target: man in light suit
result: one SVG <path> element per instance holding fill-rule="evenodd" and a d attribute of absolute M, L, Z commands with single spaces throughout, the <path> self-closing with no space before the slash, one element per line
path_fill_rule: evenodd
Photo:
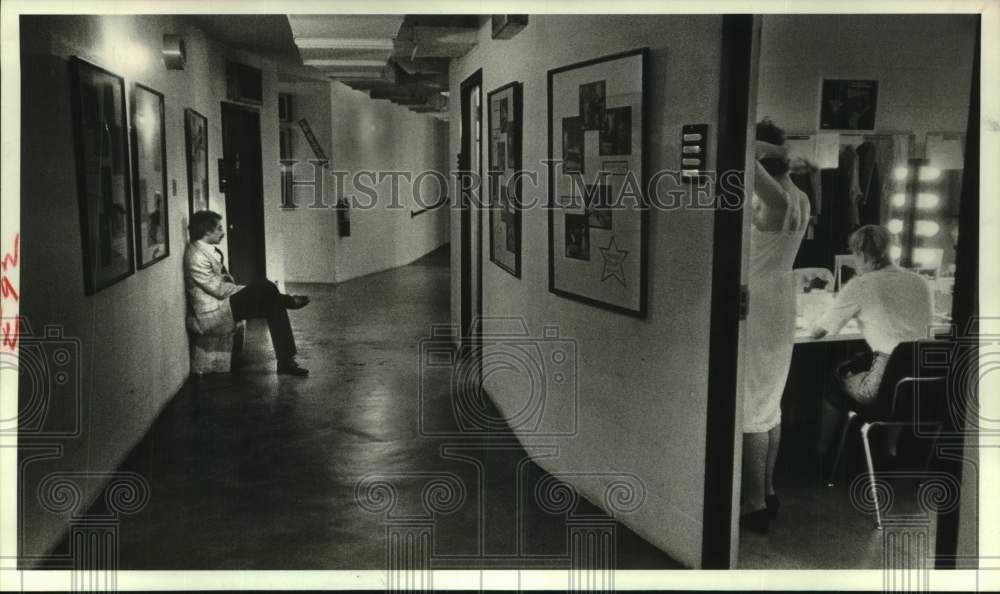
<path fill-rule="evenodd" d="M 237 284 L 225 267 L 222 253 L 217 246 L 224 236 L 221 214 L 206 210 L 194 213 L 189 224 L 190 241 L 185 250 L 184 261 L 185 288 L 189 299 L 188 328 L 199 335 L 230 331 L 237 321 L 252 318 L 266 318 L 277 359 L 277 373 L 303 377 L 309 373 L 295 362 L 296 348 L 286 309 L 299 309 L 309 303 L 308 297 L 282 294 L 273 283 L 265 279 L 258 279 L 245 286 Z"/>

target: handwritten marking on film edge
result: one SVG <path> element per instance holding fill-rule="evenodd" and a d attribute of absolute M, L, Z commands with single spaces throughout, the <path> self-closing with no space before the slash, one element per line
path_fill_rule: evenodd
<path fill-rule="evenodd" d="M 19 295 L 8 277 L 8 272 L 18 268 L 19 260 L 19 231 L 14 236 L 12 250 L 5 251 L 0 262 L 0 271 L 3 275 L 0 279 L 0 293 L 3 297 L 0 301 L 0 317 L 3 321 L 2 332 L 2 341 L 0 341 L 0 347 L 12 351 L 16 350 L 19 334 L 19 318 L 18 309 Z M 14 313 L 9 319 L 3 312 L 8 309 L 13 304 Z"/>

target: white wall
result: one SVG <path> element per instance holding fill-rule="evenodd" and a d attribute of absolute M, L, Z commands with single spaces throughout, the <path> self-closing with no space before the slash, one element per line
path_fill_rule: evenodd
<path fill-rule="evenodd" d="M 651 213 L 649 231 L 648 318 L 639 320 L 565 299 L 548 293 L 547 214 L 542 208 L 523 212 L 522 279 L 516 279 L 488 261 L 488 232 L 482 239 L 485 316 L 522 316 L 536 337 L 545 325 L 558 325 L 562 336 L 576 340 L 579 347 L 579 425 L 576 437 L 555 440 L 519 434 L 529 451 L 538 452 L 541 444 L 558 444 L 560 455 L 537 461 L 549 471 L 630 472 L 639 476 L 646 486 L 646 501 L 637 512 L 620 517 L 630 527 L 676 559 L 693 567 L 700 564 L 702 531 L 713 211 L 686 209 Z M 547 69 L 644 46 L 651 48 L 647 96 L 650 118 L 645 127 L 650 169 L 676 168 L 679 162 L 681 126 L 688 123 L 708 123 L 713 138 L 717 122 L 722 16 L 532 16 L 529 25 L 510 41 L 492 41 L 488 24 L 480 30 L 478 46 L 453 64 L 451 75 L 451 122 L 460 122 L 460 83 L 477 69 L 483 68 L 483 94 L 514 80 L 524 82 L 523 167 L 539 172 L 541 187 L 524 193 L 547 194 L 545 170 L 539 163 L 547 154 Z M 506 374 L 492 377 L 487 389 L 508 417 L 523 403 L 519 378 Z M 453 323 L 459 324 L 459 216 L 452 217 Z M 549 394 L 547 406 L 565 421 L 573 405 L 571 394 L 556 386 Z M 576 480 L 577 485 L 591 501 L 601 502 L 606 479 Z M 460 151 L 460 128 L 454 124 L 451 131 L 451 154 Z M 710 145 L 709 164 L 714 165 L 715 149 Z"/>
<path fill-rule="evenodd" d="M 356 196 L 367 208 L 351 208 L 351 234 L 347 238 L 339 235 L 334 207 L 338 196 L 334 178 L 328 173 L 323 184 L 324 200 L 330 208 L 307 208 L 312 202 L 312 190 L 301 188 L 296 191 L 298 209 L 279 213 L 276 217 L 287 270 L 287 282 L 338 282 L 410 263 L 448 241 L 448 209 L 442 207 L 411 218 L 411 211 L 419 210 L 413 199 L 410 185 L 401 179 L 398 192 L 393 197 L 388 177 L 380 184 L 367 177 L 361 181 L 376 195 L 373 200 L 351 182 L 356 172 L 405 172 L 414 177 L 424 170 L 435 170 L 447 175 L 447 124 L 425 114 L 419 114 L 384 100 L 375 100 L 338 82 L 325 83 L 289 83 L 281 85 L 282 91 L 294 94 L 293 119 L 306 118 L 332 163 L 332 170 L 347 172 L 343 190 L 345 196 Z M 293 127 L 294 157 L 302 159 L 315 158 L 297 124 Z M 296 168 L 296 180 L 310 180 L 313 174 L 310 166 Z M 428 181 L 422 190 L 428 200 L 437 193 L 437 185 Z"/>
<path fill-rule="evenodd" d="M 824 78 L 879 80 L 875 130 L 915 132 L 920 144 L 926 132 L 962 131 L 966 129 L 976 15 L 891 15 L 883 17 L 872 15 L 768 15 L 763 19 L 758 110 L 759 116 L 769 116 L 788 131 L 818 130 L 821 85 Z"/>
<path fill-rule="evenodd" d="M 64 453 L 54 460 L 26 465 L 23 477 L 23 555 L 42 555 L 61 537 L 65 519 L 41 510 L 34 496 L 35 483 L 47 472 L 65 470 L 105 472 L 114 470 L 183 383 L 189 372 L 182 269 L 188 212 L 183 113 L 188 106 L 208 117 L 210 208 L 225 214 L 224 198 L 218 191 L 216 160 L 222 156 L 220 101 L 225 98 L 225 70 L 227 56 L 264 69 L 264 104 L 261 110 L 264 163 L 277 161 L 276 77 L 272 66 L 245 54 L 229 51 L 183 20 L 168 16 L 62 16 L 56 17 L 22 17 L 21 36 L 22 113 L 21 178 L 21 313 L 38 336 L 45 325 L 58 325 L 66 336 L 81 341 L 82 436 L 62 441 Z M 84 296 L 68 56 L 82 56 L 125 78 L 126 92 L 134 80 L 165 94 L 168 187 L 176 183 L 177 193 L 168 192 L 170 256 L 97 293 Z M 184 71 L 167 71 L 158 57 L 164 33 L 184 34 L 188 55 Z M 277 170 L 264 166 L 265 204 L 276 203 Z M 50 401 L 50 414 L 57 418 L 72 412 L 76 403 L 67 397 Z M 96 482 L 87 482 L 82 496 L 85 503 L 96 495 Z M 269 254 L 268 271 L 280 278 L 282 265 Z M 22 376 L 20 391 L 23 406 L 33 385 Z M 265 215 L 268 232 L 273 233 L 272 217 Z"/>
<path fill-rule="evenodd" d="M 331 208 L 335 203 L 332 178 L 321 170 L 310 165 L 307 161 L 316 158 L 297 121 L 305 117 L 318 141 L 328 156 L 335 154 L 332 136 L 330 92 L 330 82 L 310 82 L 306 83 L 279 83 L 279 92 L 292 94 L 293 123 L 284 125 L 290 135 L 292 152 L 290 157 L 304 163 L 294 169 L 295 180 L 303 185 L 295 186 L 293 193 L 298 208 L 274 211 L 280 230 L 272 241 L 281 243 L 278 251 L 284 260 L 287 281 L 328 283 L 336 281 L 336 257 L 337 227 L 336 212 Z M 316 203 L 329 206 L 311 208 Z"/>

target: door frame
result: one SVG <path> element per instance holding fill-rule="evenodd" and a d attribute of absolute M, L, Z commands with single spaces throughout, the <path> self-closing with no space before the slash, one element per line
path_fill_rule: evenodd
<path fill-rule="evenodd" d="M 460 227 L 460 317 L 459 340 L 461 345 L 473 347 L 478 354 L 482 334 L 474 329 L 471 315 L 473 298 L 471 287 L 473 247 L 472 240 L 473 211 L 477 213 L 477 236 L 478 244 L 475 251 L 477 261 L 476 272 L 476 313 L 481 316 L 483 299 L 482 274 L 482 212 L 471 203 L 471 196 L 462 189 L 467 186 L 462 182 L 459 189 Z M 478 86 L 480 95 L 478 120 L 481 134 L 483 105 L 482 94 L 482 69 L 478 69 L 460 83 L 461 141 L 459 159 L 459 171 L 461 176 L 468 176 L 471 172 L 471 153 L 474 140 L 469 122 L 472 112 L 467 110 L 473 89 Z M 480 144 L 477 175 L 480 182 L 480 197 L 482 193 L 482 148 Z"/>
<path fill-rule="evenodd" d="M 979 317 L 980 181 L 980 97 L 982 19 L 980 15 L 976 28 L 969 110 L 964 155 L 962 187 L 958 221 L 960 229 L 956 254 L 955 284 L 953 289 L 952 322 L 957 342 L 956 360 L 980 362 L 978 340 L 980 334 Z M 963 475 L 967 456 L 973 456 L 971 461 L 975 468 L 981 468 L 978 445 L 978 433 L 966 436 L 966 431 L 976 429 L 976 419 L 962 427 L 955 424 L 966 421 L 969 404 L 978 402 L 978 383 L 968 382 L 969 392 L 965 394 L 949 394 L 952 399 L 951 413 L 946 419 L 944 430 L 952 436 L 947 441 L 948 455 L 939 455 L 938 469 L 955 479 L 960 502 L 965 497 Z M 958 559 L 959 532 L 963 525 L 973 530 L 977 558 L 979 554 L 979 532 L 981 521 L 980 473 L 975 473 L 975 518 L 971 527 L 961 519 L 962 504 L 955 506 L 949 511 L 937 514 L 935 545 L 935 569 L 968 569 L 969 559 Z M 965 370 L 958 368 L 950 372 L 959 374 Z"/>
<path fill-rule="evenodd" d="M 728 569 L 737 565 L 738 553 L 737 513 L 733 513 L 738 503 L 740 465 L 736 464 L 742 448 L 741 431 L 737 431 L 738 408 L 742 403 L 742 391 L 740 383 L 741 323 L 746 318 L 740 306 L 746 268 L 743 242 L 745 223 L 744 208 L 747 184 L 752 183 L 753 170 L 747 170 L 746 164 L 752 161 L 747 140 L 755 122 L 749 115 L 756 110 L 756 95 L 761 19 L 759 15 L 723 15 L 716 169 L 718 181 L 726 172 L 736 172 L 742 185 L 727 184 L 745 189 L 740 196 L 724 196 L 716 183 L 717 206 L 714 213 L 711 311 L 709 338 L 709 369 L 713 370 L 708 380 L 701 568 L 706 569 Z M 719 208 L 717 204 L 725 198 L 728 208 Z"/>
<path fill-rule="evenodd" d="M 259 272 L 258 277 L 267 278 L 266 238 L 264 214 L 263 161 L 263 150 L 261 116 L 261 110 L 241 104 L 228 101 L 220 101 L 221 111 L 222 155 L 225 164 L 227 181 L 231 179 L 229 164 L 226 160 L 226 141 L 227 111 L 237 111 L 254 115 L 257 120 L 257 144 L 261 159 L 258 170 L 259 176 L 257 186 L 258 190 L 257 195 L 253 197 L 256 203 L 258 225 L 252 230 L 255 248 L 252 256 L 256 262 L 256 267 Z M 233 252 L 229 243 L 231 236 L 227 228 L 227 247 L 229 254 L 230 267 L 232 266 Z M 228 192 L 223 192 L 226 196 L 226 221 L 228 226 L 229 197 Z M 255 279 L 243 279 L 243 282 L 249 282 Z"/>

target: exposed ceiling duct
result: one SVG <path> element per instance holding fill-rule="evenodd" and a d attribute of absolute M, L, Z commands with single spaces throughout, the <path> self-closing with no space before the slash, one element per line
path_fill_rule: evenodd
<path fill-rule="evenodd" d="M 288 22 L 303 66 L 316 70 L 328 78 L 340 81 L 355 89 L 368 92 L 372 99 L 384 99 L 405 106 L 418 113 L 427 113 L 447 120 L 448 100 L 448 70 L 450 60 L 464 55 L 475 46 L 482 15 L 288 15 Z"/>

